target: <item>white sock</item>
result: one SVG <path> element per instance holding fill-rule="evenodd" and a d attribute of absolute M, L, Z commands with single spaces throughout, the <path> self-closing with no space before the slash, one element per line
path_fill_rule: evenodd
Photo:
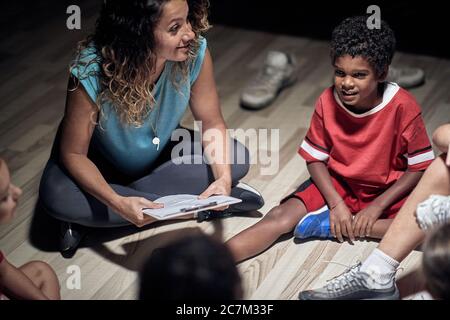
<path fill-rule="evenodd" d="M 368 256 L 368 257 L 362 264 L 360 271 L 370 274 L 374 281 L 373 286 L 377 288 L 386 288 L 392 286 L 392 281 L 394 280 L 395 274 L 400 264 L 400 263 L 383 252 L 377 248 Z"/>

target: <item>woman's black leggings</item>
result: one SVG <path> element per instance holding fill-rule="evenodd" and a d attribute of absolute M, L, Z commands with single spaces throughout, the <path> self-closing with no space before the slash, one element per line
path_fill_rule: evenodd
<path fill-rule="evenodd" d="M 199 148 L 194 148 L 194 141 L 181 142 L 191 149 L 191 154 L 179 155 L 184 160 L 182 164 L 176 164 L 178 159 L 170 159 L 171 152 L 176 143 L 170 142 L 164 149 L 149 173 L 141 177 L 128 177 L 116 171 L 109 161 L 93 150 L 89 151 L 88 156 L 96 165 L 108 183 L 121 196 L 139 196 L 154 200 L 162 196 L 174 194 L 201 194 L 214 180 L 211 168 L 203 159 L 202 155 L 193 153 Z M 39 190 L 40 203 L 49 214 L 59 220 L 92 227 L 112 227 L 129 225 L 130 223 L 94 197 L 81 189 L 63 166 L 59 160 L 59 131 L 56 137 L 51 156 L 44 170 L 41 180 Z M 247 173 L 249 169 L 249 154 L 247 148 L 234 139 L 230 144 L 234 149 L 234 160 L 231 165 L 232 185 L 235 186 Z"/>

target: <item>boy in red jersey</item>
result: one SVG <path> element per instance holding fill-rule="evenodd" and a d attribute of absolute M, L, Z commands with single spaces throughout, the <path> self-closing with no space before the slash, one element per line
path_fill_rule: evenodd
<path fill-rule="evenodd" d="M 229 240 L 228 244 L 237 262 L 257 254 L 266 249 L 282 235 L 295 229 L 295 236 L 301 238 L 316 237 L 329 238 L 336 237 L 341 243 L 346 236 L 350 241 L 363 237 L 382 238 L 393 218 L 421 177 L 423 172 L 435 157 L 421 115 L 420 108 L 413 96 L 396 84 L 385 81 L 395 50 L 395 37 L 388 25 L 382 21 L 380 29 L 368 29 L 366 16 L 347 18 L 333 32 L 331 46 L 331 59 L 335 72 L 334 85 L 323 92 L 317 101 L 309 129 L 298 151 L 306 161 L 311 178 L 302 184 L 293 194 L 282 200 L 280 205 L 270 210 L 262 220 Z"/>

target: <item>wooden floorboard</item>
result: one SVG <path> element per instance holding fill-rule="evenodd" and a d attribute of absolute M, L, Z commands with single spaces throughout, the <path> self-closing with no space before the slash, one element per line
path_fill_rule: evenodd
<path fill-rule="evenodd" d="M 62 258 L 52 240 L 55 235 L 48 233 L 47 222 L 36 222 L 40 216 L 35 212 L 40 176 L 48 158 L 56 129 L 64 111 L 65 91 L 70 58 L 76 43 L 86 32 L 71 32 L 55 25 L 60 22 L 49 19 L 47 24 L 21 30 L 4 41 L 0 54 L 0 156 L 8 160 L 12 173 L 12 180 L 24 190 L 16 218 L 8 225 L 0 226 L 0 247 L 12 263 L 19 265 L 34 259 L 44 260 L 54 267 L 59 277 L 64 299 L 136 299 L 138 290 L 138 272 L 142 263 L 152 250 L 185 231 L 199 230 L 211 234 L 216 231 L 213 222 L 197 223 L 193 221 L 162 224 L 156 227 L 139 230 L 128 228 L 117 230 L 104 230 L 88 239 L 88 245 L 80 249 L 72 259 Z M 208 33 L 207 37 L 215 65 L 215 74 L 224 116 L 229 128 L 256 129 L 279 129 L 279 167 L 274 175 L 260 175 L 264 166 L 253 164 L 249 173 L 243 180 L 261 191 L 266 201 L 260 216 L 236 216 L 221 220 L 225 240 L 257 221 L 308 176 L 305 164 L 295 152 L 308 127 L 315 101 L 320 93 L 330 85 L 332 72 L 328 56 L 328 44 L 324 41 L 240 29 L 217 25 Z M 247 299 L 295 299 L 299 291 L 321 285 L 357 260 L 363 260 L 378 243 L 374 241 L 358 241 L 353 245 L 341 244 L 331 241 L 308 241 L 296 244 L 290 237 L 276 243 L 262 254 L 238 265 Z M 243 87 L 259 69 L 268 50 L 285 50 L 293 53 L 299 62 L 299 77 L 295 84 L 282 92 L 269 108 L 255 112 L 244 110 L 239 106 L 239 96 Z M 429 135 L 437 126 L 450 121 L 450 60 L 399 52 L 394 59 L 396 64 L 421 66 L 426 71 L 427 79 L 424 85 L 411 91 L 423 108 L 423 114 Z M 82 274 L 82 290 L 71 290 L 65 285 L 68 278 L 67 268 L 73 265 L 80 266 Z M 421 251 L 414 251 L 402 264 L 404 276 L 413 271 L 420 265 Z M 249 149 L 254 159 L 270 148 L 270 143 L 267 148 Z M 188 111 L 182 123 L 192 128 L 192 116 Z M 94 15 L 88 10 L 86 28 L 94 23 Z M 238 140 L 245 138 L 237 135 Z"/>

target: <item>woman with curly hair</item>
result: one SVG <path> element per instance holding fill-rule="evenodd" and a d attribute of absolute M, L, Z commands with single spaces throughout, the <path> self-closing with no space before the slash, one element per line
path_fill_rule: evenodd
<path fill-rule="evenodd" d="M 229 210 L 255 210 L 261 207 L 263 202 L 259 194 L 251 190 L 237 186 L 238 181 L 249 171 L 248 152 L 243 145 L 225 138 L 220 141 L 202 141 L 205 150 L 211 150 L 208 165 L 191 140 L 187 147 L 176 150 L 194 150 L 193 154 L 178 155 L 178 159 L 170 159 L 174 146 L 171 140 L 172 133 L 176 130 L 188 105 L 197 121 L 201 121 L 203 132 L 213 129 L 226 138 L 226 127 L 221 112 L 213 72 L 213 66 L 206 40 L 201 34 L 209 28 L 207 17 L 208 2 L 204 0 L 136 0 L 130 1 L 108 0 L 104 3 L 93 34 L 80 44 L 76 57 L 71 66 L 65 114 L 57 134 L 51 156 L 43 174 L 40 186 L 40 203 L 49 214 L 62 221 L 61 251 L 70 255 L 77 248 L 85 229 L 80 226 L 109 227 L 131 224 L 141 227 L 156 221 L 142 212 L 142 208 L 159 208 L 159 204 L 151 202 L 161 196 L 181 193 L 198 194 L 205 198 L 213 194 L 234 195 L 244 201 Z M 235 155 L 244 155 L 246 159 L 233 159 L 227 162 L 233 149 Z"/>
<path fill-rule="evenodd" d="M 385 81 L 395 51 L 395 36 L 389 26 L 383 21 L 379 29 L 368 29 L 366 15 L 346 19 L 333 30 L 330 53 L 334 74 L 334 85 L 326 89 L 318 98 L 308 131 L 297 152 L 306 162 L 310 178 L 301 184 L 295 192 L 285 198 L 260 221 L 229 240 L 229 245 L 237 262 L 250 257 L 266 249 L 283 234 L 294 231 L 295 237 L 302 239 L 313 237 L 353 241 L 357 238 L 382 238 L 397 213 L 431 161 L 434 156 L 421 114 L 420 107 L 411 95 L 396 84 Z M 313 298 L 321 296 L 319 291 Z M 323 296 L 333 298 L 325 292 Z"/>

